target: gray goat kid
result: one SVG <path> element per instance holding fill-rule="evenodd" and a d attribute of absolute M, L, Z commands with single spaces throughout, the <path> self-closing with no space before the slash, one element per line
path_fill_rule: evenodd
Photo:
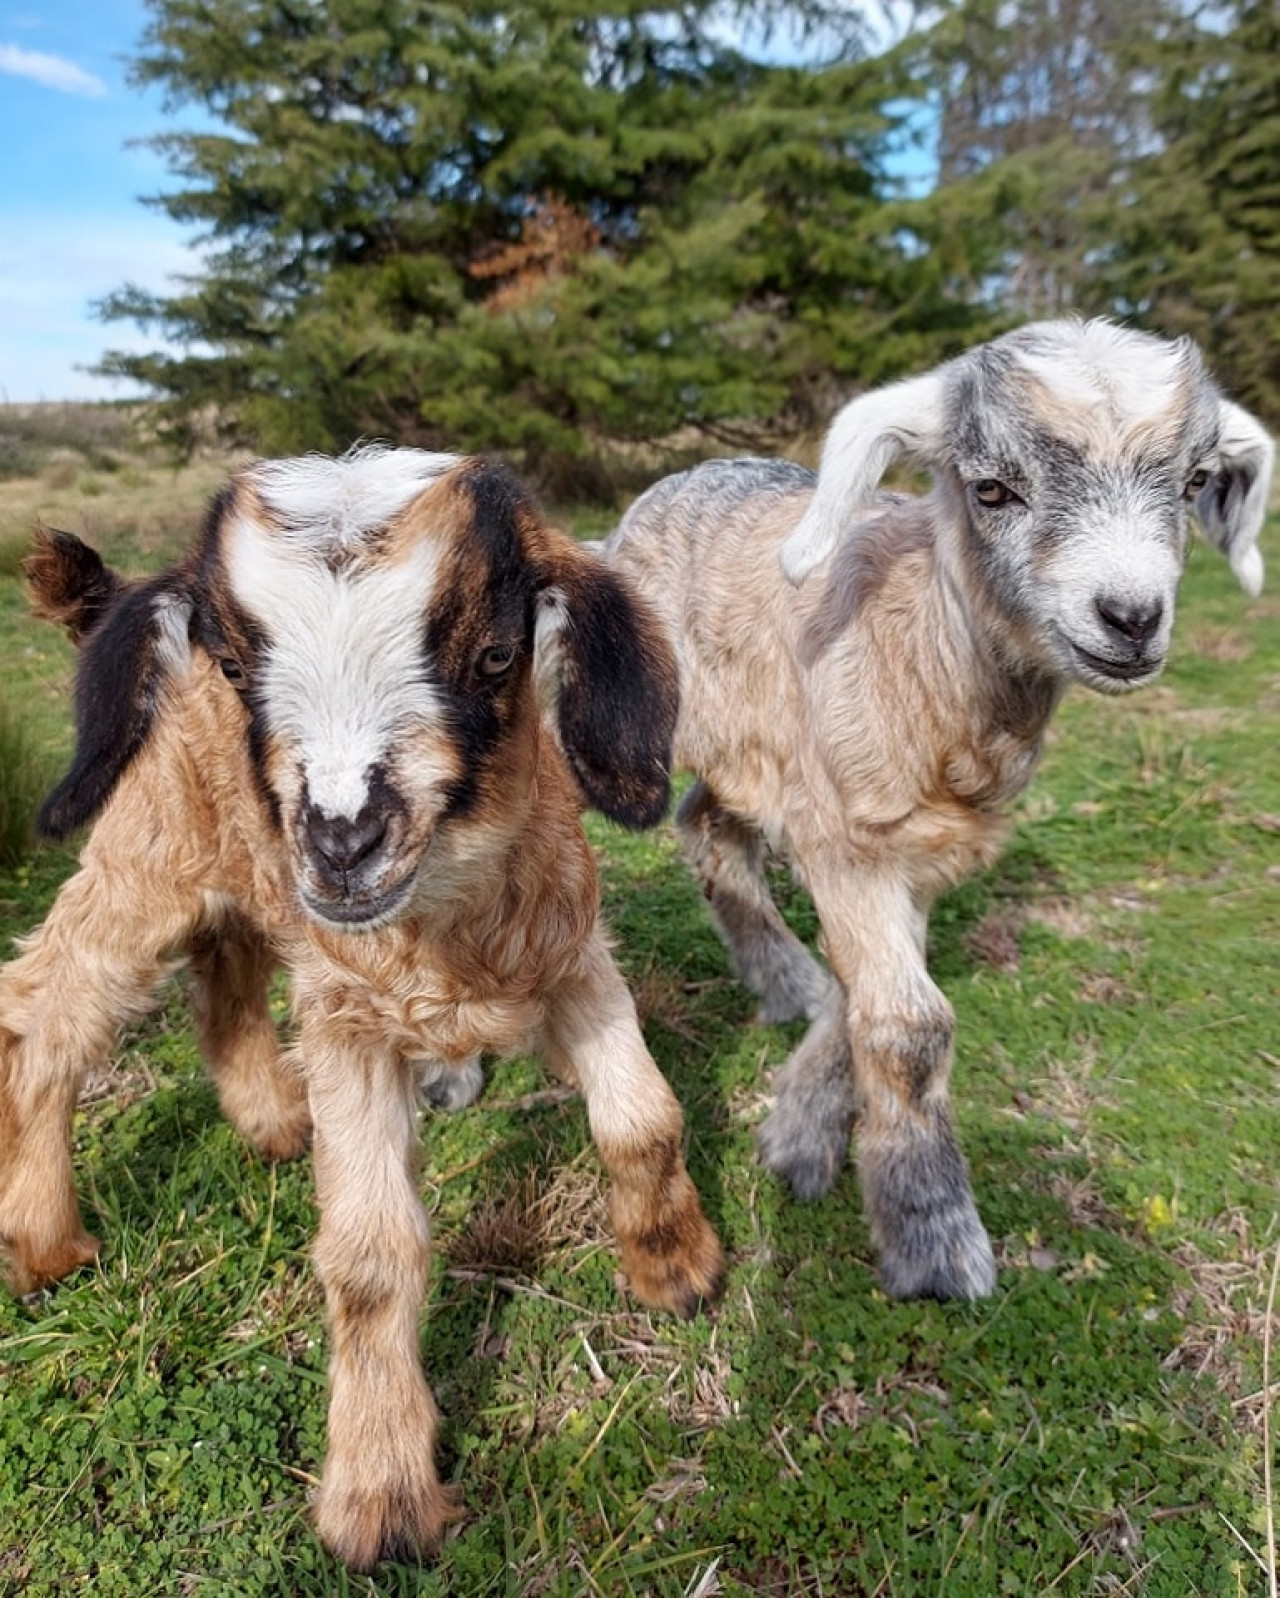
<path fill-rule="evenodd" d="M 953 1129 L 948 1093 L 954 1013 L 925 968 L 926 922 L 934 897 L 995 858 L 1007 832 L 1006 811 L 1031 778 L 1046 725 L 1068 683 L 1115 694 L 1151 681 L 1164 665 L 1188 537 L 1189 507 L 1251 594 L 1261 589 L 1258 543 L 1275 448 L 1256 421 L 1215 389 L 1195 348 L 1091 320 L 1028 325 L 921 376 L 858 397 L 835 417 L 816 474 L 781 461 L 712 461 L 659 482 L 636 503 L 604 546 L 606 558 L 635 581 L 670 627 L 682 678 L 675 761 L 698 776 L 676 817 L 685 847 L 739 972 L 762 999 L 761 1020 L 808 1016 L 814 1023 L 778 1077 L 776 1103 L 760 1135 L 761 1158 L 804 1199 L 825 1194 L 842 1166 L 856 1112 L 864 1202 L 886 1289 L 895 1296 L 978 1297 L 994 1288 L 996 1266 Z M 768 847 L 787 858 L 814 898 L 833 981 L 782 922 L 762 873 Z M 923 499 L 877 493 L 886 469 L 900 457 L 928 467 L 934 487 Z"/>

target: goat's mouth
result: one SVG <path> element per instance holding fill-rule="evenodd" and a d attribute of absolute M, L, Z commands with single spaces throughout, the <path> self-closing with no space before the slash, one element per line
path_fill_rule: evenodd
<path fill-rule="evenodd" d="M 1141 686 L 1159 674 L 1164 664 L 1164 655 L 1145 655 L 1127 660 L 1117 660 L 1094 653 L 1067 637 L 1066 642 L 1071 654 L 1074 674 L 1086 685 L 1105 691 L 1114 692 Z"/>
<path fill-rule="evenodd" d="M 416 868 L 390 887 L 375 893 L 346 893 L 336 898 L 323 897 L 300 886 L 299 896 L 304 909 L 313 920 L 330 929 L 345 931 L 372 931 L 393 921 L 409 899 L 415 884 L 417 873 Z"/>

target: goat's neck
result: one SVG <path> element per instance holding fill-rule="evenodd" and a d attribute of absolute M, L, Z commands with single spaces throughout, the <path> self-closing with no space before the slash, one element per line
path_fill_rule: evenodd
<path fill-rule="evenodd" d="M 929 604 L 921 606 L 921 624 L 947 639 L 957 656 L 951 678 L 953 727 L 967 729 L 971 756 L 961 764 L 972 769 L 957 790 L 984 808 L 998 808 L 1015 800 L 1027 786 L 1040 756 L 1044 731 L 1062 696 L 1062 679 L 1045 669 L 1022 644 L 1019 628 L 986 596 L 970 575 L 955 570 L 942 549 L 936 549 Z"/>

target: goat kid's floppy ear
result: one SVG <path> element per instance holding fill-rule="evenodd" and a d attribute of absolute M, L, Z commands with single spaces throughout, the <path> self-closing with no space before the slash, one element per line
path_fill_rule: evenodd
<path fill-rule="evenodd" d="M 1207 538 L 1226 556 L 1244 591 L 1255 598 L 1263 587 L 1264 563 L 1257 541 L 1267 513 L 1276 446 L 1267 432 L 1251 414 L 1229 400 L 1221 401 L 1220 466 L 1194 501 L 1194 512 Z"/>
<path fill-rule="evenodd" d="M 931 452 L 940 427 L 945 381 L 940 369 L 869 392 L 850 402 L 837 413 L 824 442 L 815 492 L 801 520 L 782 546 L 781 561 L 786 577 L 796 585 L 835 551 L 852 520 L 872 503 L 883 476 L 893 462 L 902 457 Z"/>
<path fill-rule="evenodd" d="M 173 571 L 131 587 L 98 562 L 99 571 L 113 584 L 114 600 L 86 639 L 78 659 L 75 689 L 76 746 L 70 771 L 47 798 L 38 816 L 38 829 L 49 838 L 62 839 L 100 813 L 127 767 L 146 745 L 168 676 L 191 659 L 188 634 L 192 606 Z M 96 575 L 92 562 L 83 564 L 83 572 L 92 580 Z M 75 605 L 74 590 L 63 592 L 64 603 Z"/>
<path fill-rule="evenodd" d="M 559 740 L 576 781 L 588 803 L 616 822 L 636 829 L 655 825 L 669 804 L 671 750 L 678 708 L 678 676 L 674 654 L 661 626 L 648 607 L 602 558 L 561 535 L 554 535 L 553 549 L 539 597 L 536 652 L 539 687 L 553 699 Z"/>

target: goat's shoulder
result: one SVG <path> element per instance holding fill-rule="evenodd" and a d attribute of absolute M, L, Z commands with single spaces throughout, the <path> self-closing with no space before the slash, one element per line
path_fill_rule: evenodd
<path fill-rule="evenodd" d="M 121 777 L 85 842 L 84 856 L 110 868 L 111 861 L 144 858 L 149 872 L 228 895 L 244 903 L 260 902 L 274 920 L 282 913 L 285 874 L 280 842 L 254 780 L 246 747 L 243 706 L 206 657 L 197 652 L 185 677 L 164 683 L 149 741 Z"/>
<path fill-rule="evenodd" d="M 864 651 L 887 631 L 889 651 L 900 657 L 906 634 L 921 628 L 935 635 L 940 621 L 932 613 L 936 607 L 933 521 L 926 501 L 888 494 L 864 512 L 842 542 L 824 574 L 815 574 L 807 586 L 812 597 L 801 599 L 802 621 L 797 639 L 797 652 L 804 665 L 814 665 L 846 639 L 853 650 Z"/>

